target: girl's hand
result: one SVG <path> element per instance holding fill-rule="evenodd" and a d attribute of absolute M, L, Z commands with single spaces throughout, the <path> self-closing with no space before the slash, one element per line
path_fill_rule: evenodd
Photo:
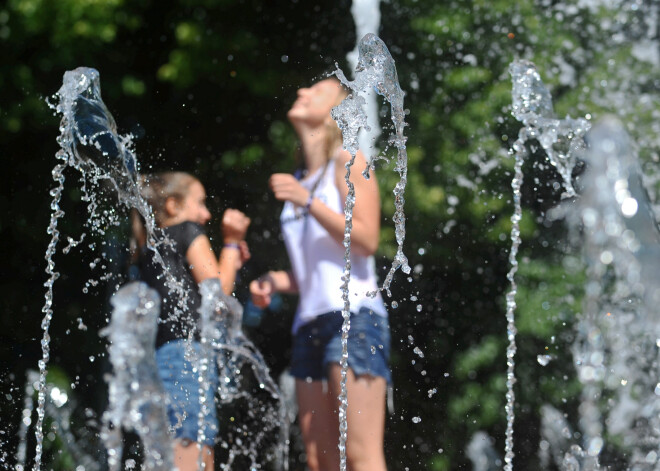
<path fill-rule="evenodd" d="M 224 243 L 240 243 L 244 238 L 251 221 L 245 214 L 238 210 L 234 209 L 226 209 L 223 215 L 222 224 L 223 239 Z"/>
<path fill-rule="evenodd" d="M 277 173 L 270 176 L 269 185 L 274 194 L 275 198 L 281 201 L 290 201 L 299 206 L 306 206 L 310 194 L 308 190 L 303 187 L 293 175 L 284 173 Z"/>
<path fill-rule="evenodd" d="M 253 303 L 258 307 L 265 308 L 271 303 L 272 296 L 275 292 L 273 279 L 269 275 L 265 275 L 252 281 L 249 287 Z"/>

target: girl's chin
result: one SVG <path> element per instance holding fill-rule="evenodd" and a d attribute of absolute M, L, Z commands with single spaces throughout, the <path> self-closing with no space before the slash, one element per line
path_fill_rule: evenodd
<path fill-rule="evenodd" d="M 287 118 L 288 118 L 290 122 L 297 122 L 304 121 L 305 117 L 301 110 L 296 109 L 292 109 L 287 112 Z"/>

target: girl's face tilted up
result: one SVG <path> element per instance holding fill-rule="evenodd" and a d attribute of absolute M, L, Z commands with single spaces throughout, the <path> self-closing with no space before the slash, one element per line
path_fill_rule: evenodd
<path fill-rule="evenodd" d="M 206 205 L 206 195 L 204 187 L 199 181 L 196 180 L 189 185 L 187 196 L 180 203 L 176 204 L 175 210 L 174 223 L 189 221 L 204 225 L 211 219 L 211 215 Z"/>
<path fill-rule="evenodd" d="M 341 87 L 338 81 L 333 79 L 327 79 L 318 82 L 308 88 L 300 88 L 297 93 L 297 98 L 287 114 L 288 119 L 293 123 L 300 122 L 304 122 L 310 125 L 320 125 L 330 118 L 330 112 L 333 106 L 337 104 L 338 98 L 341 91 Z"/>

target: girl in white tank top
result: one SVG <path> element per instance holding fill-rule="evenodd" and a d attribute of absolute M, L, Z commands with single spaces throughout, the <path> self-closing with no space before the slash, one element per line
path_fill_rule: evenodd
<path fill-rule="evenodd" d="M 281 216 L 282 232 L 291 264 L 293 275 L 298 285 L 299 303 L 292 329 L 294 334 L 300 326 L 322 314 L 343 309 L 343 301 L 340 295 L 344 265 L 344 247 L 336 242 L 319 222 L 307 214 L 305 208 L 297 207 L 290 201 L 286 201 Z M 355 313 L 365 306 L 382 317 L 387 315 L 383 302 L 377 288 L 374 257 L 351 254 L 351 273 L 349 286 L 351 310 Z M 314 197 L 338 214 L 343 214 L 343 206 L 339 191 L 334 181 L 336 160 L 332 159 L 314 174 L 300 182 L 301 186 L 311 192 Z M 370 292 L 378 292 L 375 298 L 366 295 Z"/>
<path fill-rule="evenodd" d="M 330 109 L 339 104 L 346 94 L 337 79 L 327 79 L 298 91 L 298 97 L 287 115 L 299 137 L 307 175 L 301 181 L 289 174 L 273 174 L 269 182 L 276 199 L 285 202 L 281 217 L 282 231 L 292 267 L 290 271 L 271 271 L 249 284 L 253 302 L 258 306 L 266 307 L 275 292 L 298 293 L 300 297 L 293 327 L 291 373 L 295 378 L 300 425 L 308 457 L 307 467 L 312 471 L 338 469 L 340 462 L 338 448 L 339 439 L 338 398 L 341 388 L 341 338 L 343 301 L 340 288 L 344 274 L 344 204 L 348 191 L 344 178 L 344 166 L 350 159 L 348 152 L 337 150 L 341 144 L 341 133 L 330 116 Z M 383 447 L 386 393 L 390 375 L 388 363 L 390 338 L 386 311 L 381 297 L 369 298 L 366 293 L 377 289 L 373 256 L 378 247 L 380 224 L 380 198 L 374 174 L 368 181 L 360 175 L 367 162 L 359 152 L 350 178 L 356 191 L 351 236 L 351 260 L 350 281 L 351 327 L 348 334 L 348 373 L 346 385 L 348 393 L 346 458 L 349 470 L 358 471 L 386 471 Z"/>

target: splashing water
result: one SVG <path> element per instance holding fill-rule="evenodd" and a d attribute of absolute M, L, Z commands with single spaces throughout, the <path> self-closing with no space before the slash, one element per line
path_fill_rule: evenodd
<path fill-rule="evenodd" d="M 202 353 L 199 357 L 199 373 L 201 410 L 200 415 L 200 430 L 209 406 L 205 401 L 204 387 L 208 387 L 208 369 L 216 367 L 225 374 L 219 380 L 218 396 L 221 402 L 228 403 L 242 397 L 251 400 L 250 395 L 231 385 L 238 385 L 238 375 L 244 363 L 248 364 L 253 372 L 261 388 L 269 392 L 271 397 L 278 405 L 275 411 L 262 407 L 251 408 L 255 414 L 260 413 L 261 428 L 249 443 L 237 443 L 230 449 L 228 461 L 223 465 L 223 469 L 231 469 L 236 456 L 241 455 L 247 456 L 251 461 L 251 469 L 258 469 L 257 455 L 265 448 L 263 443 L 274 428 L 279 427 L 279 442 L 276 446 L 274 459 L 281 464 L 280 469 L 288 470 L 288 445 L 289 423 L 286 405 L 278 387 L 271 377 L 265 361 L 258 350 L 244 335 L 241 328 L 243 311 L 241 304 L 234 297 L 224 294 L 218 279 L 213 278 L 202 281 L 199 286 L 202 299 L 200 310 L 200 342 L 202 346 Z M 206 438 L 200 432 L 198 443 Z"/>
<path fill-rule="evenodd" d="M 524 125 L 516 142 L 520 146 L 533 139 L 537 140 L 545 151 L 548 161 L 555 167 L 562 178 L 565 189 L 564 197 L 571 197 L 576 195 L 572 180 L 572 173 L 577 161 L 577 156 L 585 149 L 584 136 L 590 126 L 589 122 L 582 118 L 575 119 L 568 117 L 559 120 L 554 116 L 552 99 L 549 91 L 543 82 L 534 64 L 527 61 L 522 60 L 511 63 L 509 70 L 513 83 L 512 98 L 512 115 Z"/>
<path fill-rule="evenodd" d="M 150 206 L 142 196 L 137 180 L 138 163 L 132 149 L 131 135 L 123 136 L 118 134 L 114 119 L 101 98 L 100 75 L 96 69 L 81 67 L 64 74 L 63 85 L 57 93 L 60 100 L 55 110 L 62 115 L 58 142 L 66 154 L 68 164 L 81 172 L 85 181 L 83 186 L 84 200 L 90 202 L 88 209 L 92 228 L 101 234 L 105 234 L 101 226 L 103 222 L 96 213 L 97 206 L 96 195 L 88 185 L 87 179 L 92 187 L 102 181 L 109 184 L 115 189 L 119 204 L 137 210 L 145 222 L 147 248 L 153 251 L 156 262 L 162 267 L 169 289 L 177 293 L 180 299 L 178 309 L 185 312 L 187 304 L 187 296 L 182 283 L 173 277 L 158 251 L 159 245 L 171 245 L 172 243 L 157 227 Z M 119 217 L 116 212 L 112 212 L 113 222 L 116 226 Z"/>
<path fill-rule="evenodd" d="M 391 113 L 395 131 L 388 141 L 397 148 L 397 164 L 395 168 L 401 178 L 393 190 L 395 197 L 395 213 L 393 217 L 397 244 L 397 252 L 381 289 L 386 291 L 391 296 L 389 288 L 395 272 L 400 268 L 406 274 L 411 273 L 407 258 L 403 252 L 403 244 L 405 237 L 404 193 L 407 180 L 407 163 L 406 138 L 403 133 L 406 125 L 403 105 L 404 93 L 399 84 L 395 64 L 385 44 L 375 34 L 366 34 L 359 43 L 359 58 L 354 81 L 349 81 L 341 70 L 337 69 L 335 73 L 342 83 L 351 90 L 351 94 L 332 110 L 332 116 L 342 131 L 344 147 L 353 157 L 346 165 L 347 173 L 345 178 L 349 191 L 345 207 L 346 225 L 344 246 L 350 242 L 350 230 L 352 226 L 352 212 L 355 197 L 353 185 L 350 181 L 350 171 L 359 147 L 358 133 L 361 128 L 367 125 L 367 118 L 362 108 L 365 101 L 361 94 L 365 91 L 373 89 L 390 103 Z M 372 160 L 362 174 L 365 178 L 369 178 L 369 171 L 375 168 L 375 161 L 386 157 L 379 157 Z"/>
<path fill-rule="evenodd" d="M 501 469 L 502 460 L 498 455 L 493 445 L 494 440 L 486 433 L 482 431 L 474 433 L 466 449 L 466 455 L 472 461 L 472 471 L 496 471 Z"/>
<path fill-rule="evenodd" d="M 52 383 L 46 382 L 46 399 L 45 410 L 51 421 L 50 427 L 62 437 L 63 450 L 70 454 L 74 461 L 88 471 L 100 471 L 102 459 L 98 456 L 94 447 L 97 441 L 95 436 L 88 432 L 86 427 L 72 431 L 72 413 L 75 407 L 73 400 L 66 391 Z M 24 407 L 22 413 L 22 418 L 18 434 L 19 442 L 16 454 L 16 460 L 15 471 L 24 471 L 28 468 L 26 464 L 27 452 L 27 436 L 34 409 L 34 396 L 39 392 L 39 371 L 29 370 L 27 374 L 25 389 Z M 87 409 L 86 414 L 87 424 L 89 425 L 94 415 Z"/>
<path fill-rule="evenodd" d="M 55 156 L 61 162 L 56 165 L 52 173 L 56 186 L 50 193 L 53 198 L 50 205 L 52 213 L 47 233 L 52 235 L 45 256 L 47 263 L 46 272 L 49 277 L 46 283 L 45 303 L 42 309 L 44 315 L 41 325 L 43 336 L 41 341 L 42 357 L 38 364 L 40 373 L 37 412 L 37 422 L 35 426 L 36 446 L 34 470 L 40 470 L 43 447 L 43 426 L 45 410 L 47 365 L 50 357 L 50 341 L 49 330 L 53 315 L 53 285 L 60 275 L 55 269 L 54 257 L 59 239 L 58 221 L 64 214 L 59 205 L 65 182 L 64 170 L 70 166 L 83 174 L 82 200 L 88 203 L 89 225 L 91 230 L 103 235 L 107 226 L 115 226 L 119 224 L 117 211 L 97 212 L 98 204 L 93 188 L 103 182 L 111 185 L 115 190 L 121 203 L 127 207 L 137 209 L 145 220 L 147 229 L 147 244 L 156 254 L 156 261 L 165 266 L 157 250 L 156 227 L 149 206 L 140 194 L 136 179 L 137 162 L 131 148 L 130 136 L 118 136 L 114 119 L 101 99 L 99 72 L 90 68 L 81 67 L 64 74 L 62 87 L 57 91 L 58 103 L 53 108 L 62 116 L 57 141 L 61 148 Z M 182 294 L 181 298 L 186 299 L 182 286 L 165 270 L 169 288 Z M 69 238 L 70 245 L 62 251 L 67 254 L 70 247 L 79 243 Z"/>
<path fill-rule="evenodd" d="M 510 152 L 515 157 L 514 174 L 512 181 L 514 212 L 511 218 L 512 225 L 511 234 L 512 245 L 509 255 L 510 269 L 506 277 L 510 283 L 510 289 L 506 296 L 507 338 L 509 342 L 506 352 L 507 359 L 506 400 L 505 410 L 507 421 L 505 444 L 505 471 L 513 470 L 513 435 L 515 396 L 514 386 L 516 382 L 515 374 L 516 334 L 515 316 L 517 287 L 515 276 L 518 269 L 517 254 L 521 243 L 520 232 L 520 221 L 522 216 L 521 191 L 523 180 L 522 166 L 528 154 L 527 145 L 532 140 L 538 141 L 546 152 L 547 158 L 556 168 L 563 180 L 565 190 L 564 197 L 576 195 L 572 182 L 572 172 L 577 160 L 578 153 L 585 148 L 583 137 L 589 128 L 589 123 L 583 119 L 574 120 L 569 117 L 563 120 L 554 118 L 551 94 L 542 81 L 535 65 L 527 61 L 514 61 L 509 68 L 513 83 L 512 96 L 512 115 L 523 124 Z"/>
<path fill-rule="evenodd" d="M 404 94 L 399 85 L 394 61 L 384 43 L 375 34 L 367 34 L 360 41 L 358 47 L 359 57 L 354 80 L 350 82 L 339 68 L 334 73 L 352 93 L 330 112 L 341 130 L 343 137 L 343 146 L 351 155 L 351 160 L 347 162 L 345 179 L 348 189 L 344 210 L 345 218 L 345 227 L 343 244 L 345 248 L 345 266 L 342 278 L 342 298 L 344 302 L 342 332 L 341 385 L 339 416 L 340 426 L 340 469 L 344 471 L 346 467 L 346 441 L 347 423 L 346 419 L 347 401 L 346 385 L 348 364 L 347 344 L 350 327 L 350 312 L 349 287 L 351 266 L 350 259 L 350 251 L 353 209 L 355 202 L 354 186 L 350 180 L 351 171 L 359 146 L 359 129 L 367 126 L 367 118 L 362 108 L 366 100 L 359 94 L 373 89 L 390 103 L 395 132 L 390 140 L 397 148 L 397 164 L 395 169 L 401 177 L 394 190 L 395 198 L 395 212 L 394 217 L 398 249 L 391 268 L 382 287 L 391 296 L 389 287 L 396 269 L 401 268 L 404 273 L 409 273 L 410 269 L 407 259 L 403 253 L 403 243 L 405 236 L 404 192 L 406 183 L 407 167 L 406 139 L 403 134 L 405 124 L 404 119 L 403 98 Z M 363 173 L 364 178 L 369 178 L 369 171 L 374 167 L 376 159 L 371 159 Z"/>
<path fill-rule="evenodd" d="M 660 292 L 660 235 L 648 196 L 641 182 L 641 173 L 636 153 L 621 123 L 608 116 L 597 124 L 587 136 L 590 147 L 584 156 L 587 163 L 584 179 L 584 190 L 568 220 L 574 233 L 582 230 L 588 277 L 582 315 L 579 319 L 573 351 L 580 381 L 584 384 L 580 409 L 580 424 L 584 439 L 584 451 L 574 444 L 575 460 L 583 470 L 600 470 L 599 456 L 604 448 L 604 423 L 609 434 L 620 437 L 622 444 L 628 451 L 629 469 L 642 470 L 657 469 L 657 453 L 660 446 L 660 418 L 658 346 L 660 323 L 656 315 Z M 611 396 L 607 417 L 603 420 L 600 399 Z"/>
<path fill-rule="evenodd" d="M 138 434 L 144 446 L 144 470 L 173 470 L 172 441 L 167 432 L 169 425 L 164 406 L 167 402 L 167 397 L 157 373 L 158 369 L 155 360 L 155 344 L 160 303 L 157 292 L 143 283 L 136 282 L 123 286 L 112 298 L 113 312 L 110 324 L 99 333 L 108 338 L 110 344 L 108 348 L 110 361 L 113 367 L 113 374 L 107 376 L 109 391 L 109 406 L 103 417 L 102 438 L 107 448 L 109 469 L 115 471 L 120 469 L 122 450 L 122 429 L 133 430 Z"/>
<path fill-rule="evenodd" d="M 543 468 L 547 469 L 552 461 L 558 466 L 562 466 L 565 457 L 570 448 L 573 437 L 573 433 L 563 414 L 555 408 L 546 404 L 541 407 L 541 435 L 542 439 L 539 452 L 540 461 Z"/>
<path fill-rule="evenodd" d="M 108 185 L 117 194 L 119 205 L 136 209 L 144 219 L 147 231 L 147 247 L 153 251 L 154 259 L 161 265 L 170 292 L 176 292 L 180 303 L 174 315 L 179 315 L 186 309 L 188 296 L 181 282 L 174 278 L 158 252 L 159 246 L 171 243 L 156 227 L 151 209 L 141 195 L 137 179 L 137 161 L 132 150 L 130 136 L 118 136 L 114 119 L 101 99 L 99 74 L 95 69 L 80 68 L 65 73 L 62 87 L 57 94 L 59 101 L 55 108 L 62 116 L 58 141 L 61 147 L 56 156 L 61 161 L 52 172 L 58 186 L 50 192 L 53 197 L 51 222 L 47 232 L 53 236 L 46 253 L 48 281 L 44 311 L 42 348 L 43 356 L 39 364 L 37 419 L 35 433 L 37 440 L 34 470 L 40 470 L 43 445 L 43 422 L 46 411 L 53 409 L 46 401 L 49 392 L 46 380 L 50 338 L 48 332 L 52 316 L 53 284 L 59 275 L 55 270 L 53 258 L 59 238 L 57 223 L 64 213 L 58 206 L 64 186 L 64 171 L 70 166 L 82 174 L 83 201 L 88 202 L 89 228 L 103 236 L 105 227 L 121 224 L 117 210 L 101 211 L 97 198 L 106 194 Z M 153 326 L 155 330 L 158 316 L 158 299 L 151 298 L 143 284 L 125 286 L 113 298 L 114 309 L 113 322 L 102 334 L 111 338 L 110 357 L 116 371 L 109 378 L 110 409 L 104 414 L 102 436 L 108 450 L 110 469 L 119 469 L 122 450 L 121 426 L 135 430 L 142 440 L 145 451 L 144 469 L 173 469 L 171 454 L 172 444 L 166 433 L 169 427 L 162 409 L 165 399 L 158 378 L 152 377 L 156 370 L 154 352 L 155 338 L 145 330 L 140 332 L 127 328 L 126 316 L 138 316 L 146 327 L 147 311 L 155 316 Z M 249 432 L 245 426 L 239 430 L 233 440 L 240 450 L 230 450 L 230 462 L 224 469 L 229 469 L 234 455 L 242 454 L 251 457 L 253 469 L 260 466 L 256 459 L 268 434 L 278 427 L 281 437 L 277 452 L 284 469 L 288 466 L 288 426 L 286 408 L 258 350 L 243 336 L 241 330 L 242 308 L 237 300 L 220 293 L 220 301 L 206 305 L 208 311 L 219 302 L 218 312 L 224 313 L 223 336 L 205 336 L 206 348 L 201 356 L 194 351 L 189 360 L 198 367 L 200 389 L 208 388 L 207 372 L 217 365 L 225 373 L 219 392 L 220 400 L 229 402 L 240 396 L 249 397 L 247 393 L 231 389 L 231 384 L 236 384 L 243 364 L 249 364 L 262 389 L 268 391 L 279 404 L 274 413 L 264 407 L 250 407 L 249 414 L 264 424 L 247 445 L 242 442 Z M 19 463 L 25 463 L 26 440 L 23 436 L 19 445 Z M 70 239 L 64 253 L 84 240 L 85 233 L 77 240 Z M 214 404 L 202 403 L 200 421 Z M 226 366 L 222 359 L 230 351 L 232 357 Z M 208 324 L 197 326 L 209 333 Z M 88 460 L 81 459 L 77 464 L 84 465 Z"/>
<path fill-rule="evenodd" d="M 651 203 L 642 183 L 642 174 L 635 150 L 620 122 L 606 117 L 589 131 L 589 123 L 581 119 L 556 120 L 552 116 L 552 102 L 533 65 L 527 62 L 515 62 L 510 69 L 514 83 L 514 116 L 525 124 L 512 148 L 516 158 L 516 175 L 513 183 L 515 204 L 512 255 L 516 253 L 519 245 L 520 191 L 523 158 L 527 156 L 526 143 L 530 138 L 540 142 L 564 179 L 565 197 L 578 195 L 570 179 L 578 158 L 586 161 L 586 169 L 580 183 L 580 195 L 572 206 L 561 210 L 569 224 L 574 245 L 582 247 L 587 266 L 587 280 L 582 314 L 578 318 L 573 352 L 579 380 L 583 385 L 579 410 L 582 445 L 572 443 L 573 433 L 559 412 L 546 405 L 542 411 L 542 461 L 549 463 L 551 457 L 556 465 L 567 471 L 601 471 L 600 456 L 605 446 L 605 424 L 609 436 L 616 437 L 624 452 L 630 470 L 658 470 L 658 451 L 660 444 L 660 400 L 658 349 L 660 334 L 660 323 L 654 314 L 660 298 L 660 235 Z M 507 316 L 510 345 L 507 351 L 508 367 L 506 469 L 511 469 L 513 410 L 513 355 L 515 351 L 515 326 L 513 319 L 516 286 L 513 277 L 518 264 L 513 256 L 509 276 L 512 288 L 507 299 Z M 608 397 L 606 417 L 602 410 L 604 397 Z"/>

